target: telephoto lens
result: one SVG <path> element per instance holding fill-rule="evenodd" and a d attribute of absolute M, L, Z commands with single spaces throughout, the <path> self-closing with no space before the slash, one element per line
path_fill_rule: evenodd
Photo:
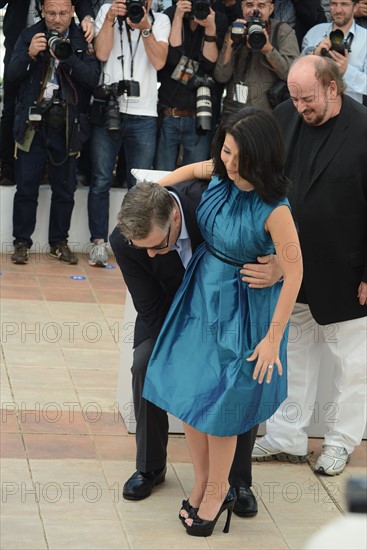
<path fill-rule="evenodd" d="M 193 0 L 192 3 L 192 14 L 196 19 L 200 20 L 204 20 L 209 16 L 210 12 L 210 0 Z"/>
<path fill-rule="evenodd" d="M 197 91 L 196 100 L 196 130 L 198 134 L 203 135 L 212 130 L 212 111 L 211 92 L 208 86 L 203 85 L 198 87 Z"/>
<path fill-rule="evenodd" d="M 108 131 L 118 131 L 120 128 L 120 121 L 119 104 L 115 96 L 111 94 L 108 100 L 106 108 L 105 117 L 105 126 Z"/>
<path fill-rule="evenodd" d="M 144 17 L 145 13 L 144 8 L 145 4 L 145 0 L 127 0 L 126 4 L 127 10 L 127 16 L 133 24 L 138 24 Z"/>
<path fill-rule="evenodd" d="M 254 50 L 261 50 L 266 43 L 266 37 L 262 30 L 266 27 L 265 23 L 262 19 L 258 11 L 254 11 L 252 16 L 247 22 L 248 43 L 250 47 Z"/>
<path fill-rule="evenodd" d="M 344 34 L 342 30 L 338 29 L 334 30 L 336 31 L 331 31 L 329 35 L 330 40 L 332 45 L 331 48 L 332 50 L 336 51 L 342 55 L 346 54 L 345 53 L 345 48 L 346 50 L 344 39 Z"/>
<path fill-rule="evenodd" d="M 49 30 L 46 36 L 48 46 L 55 56 L 59 61 L 67 61 L 71 57 L 73 53 L 73 49 L 71 43 L 68 41 L 63 39 L 59 33 L 55 30 Z"/>

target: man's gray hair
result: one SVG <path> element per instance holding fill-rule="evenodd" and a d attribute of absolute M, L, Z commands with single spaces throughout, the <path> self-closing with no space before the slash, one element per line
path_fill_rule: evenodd
<path fill-rule="evenodd" d="M 149 234 L 155 225 L 163 229 L 167 226 L 170 216 L 175 205 L 175 201 L 167 189 L 154 182 L 142 181 L 144 182 L 138 183 L 127 192 L 123 200 L 121 208 L 118 217 L 118 226 L 120 231 L 128 240 L 141 239 L 145 239 Z"/>

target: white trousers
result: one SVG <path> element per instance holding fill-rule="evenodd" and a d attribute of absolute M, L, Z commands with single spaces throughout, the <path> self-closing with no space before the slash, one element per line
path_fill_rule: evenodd
<path fill-rule="evenodd" d="M 331 395 L 324 421 L 325 425 L 325 444 L 345 447 L 350 454 L 355 446 L 360 444 L 366 424 L 367 412 L 367 317 L 323 326 L 316 323 L 307 304 L 296 304 L 292 314 L 288 342 L 288 397 L 266 424 L 267 439 L 274 448 L 291 454 L 306 455 L 308 438 L 305 428 L 309 426 L 312 414 L 315 414 L 315 404 L 320 368 L 330 371 L 330 391 Z"/>

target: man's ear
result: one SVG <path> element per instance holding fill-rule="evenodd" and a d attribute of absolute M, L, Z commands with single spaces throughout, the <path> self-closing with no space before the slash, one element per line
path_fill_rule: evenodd
<path fill-rule="evenodd" d="M 338 95 L 338 91 L 336 82 L 333 80 L 331 80 L 329 86 L 329 91 L 330 99 L 336 99 L 337 95 Z"/>

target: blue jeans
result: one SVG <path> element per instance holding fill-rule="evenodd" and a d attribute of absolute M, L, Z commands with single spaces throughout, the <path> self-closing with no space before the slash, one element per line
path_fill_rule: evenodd
<path fill-rule="evenodd" d="M 198 135 L 196 132 L 196 123 L 195 116 L 179 117 L 165 116 L 161 125 L 160 130 L 155 162 L 155 168 L 158 170 L 165 170 L 170 171 L 176 168 L 177 157 L 180 145 L 183 145 L 183 163 L 184 165 L 209 159 L 210 153 L 210 148 L 213 134 L 209 132 L 205 135 Z"/>
<path fill-rule="evenodd" d="M 67 241 L 74 204 L 74 194 L 76 186 L 76 156 L 66 156 L 65 130 L 58 131 L 49 129 L 47 136 L 47 146 L 41 129 L 36 132 L 29 152 L 18 150 L 18 158 L 15 164 L 16 192 L 14 197 L 13 220 L 13 226 L 14 244 L 24 242 L 31 246 L 32 242 L 31 236 L 35 230 L 38 201 L 39 187 L 45 172 L 46 162 L 49 158 L 48 173 L 49 182 L 52 191 L 49 224 L 49 244 L 54 245 L 62 241 Z M 52 162 L 61 164 L 56 167 Z M 66 162 L 61 162 L 67 157 Z"/>
<path fill-rule="evenodd" d="M 105 127 L 93 126 L 90 145 L 91 167 L 92 171 L 88 199 L 88 207 L 89 227 L 91 235 L 91 240 L 100 239 L 107 241 L 108 235 L 109 211 L 109 194 L 115 162 L 121 146 L 124 150 L 126 161 L 127 181 L 129 190 L 134 185 L 136 180 L 131 174 L 131 168 L 150 169 L 153 164 L 156 140 L 156 117 L 120 114 L 120 129 L 116 131 L 109 131 Z"/>

